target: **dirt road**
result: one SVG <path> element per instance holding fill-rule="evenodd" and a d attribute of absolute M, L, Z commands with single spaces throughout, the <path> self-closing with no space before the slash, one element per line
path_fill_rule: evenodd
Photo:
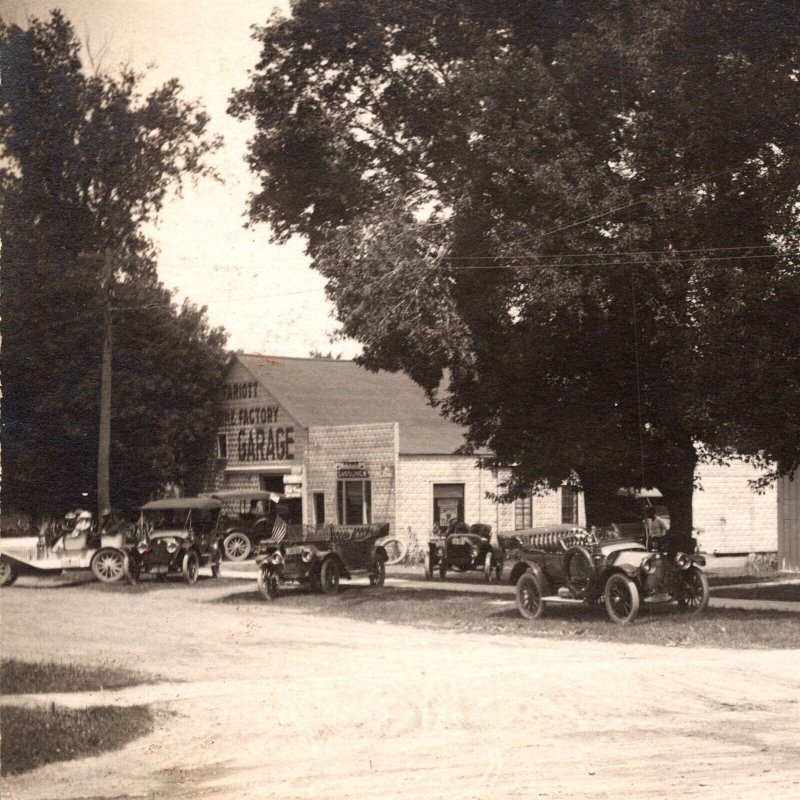
<path fill-rule="evenodd" d="M 164 683 L 112 693 L 54 698 L 72 704 L 153 702 L 159 711 L 155 732 L 120 751 L 78 761 L 54 764 L 1 782 L 0 795 L 11 800 L 90 798 L 466 798 L 800 798 L 800 651 L 691 650 L 437 632 L 300 614 L 257 599 L 252 582 L 205 580 L 193 588 L 174 583 L 132 592 L 99 591 L 93 584 L 59 588 L 24 581 L 2 595 L 3 654 L 20 658 L 115 664 L 162 676 Z"/>

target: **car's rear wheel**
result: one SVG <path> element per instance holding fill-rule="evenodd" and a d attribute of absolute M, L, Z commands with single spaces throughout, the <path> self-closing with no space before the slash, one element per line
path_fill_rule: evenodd
<path fill-rule="evenodd" d="M 223 548 L 227 559 L 233 561 L 244 561 L 249 555 L 252 548 L 251 541 L 247 535 L 238 531 L 234 531 L 226 536 L 223 543 Z"/>
<path fill-rule="evenodd" d="M 527 619 L 535 619 L 541 616 L 544 610 L 543 589 L 540 579 L 533 572 L 527 571 L 521 575 L 516 585 L 515 593 L 517 606 L 522 616 Z"/>
<path fill-rule="evenodd" d="M 568 549 L 564 556 L 563 569 L 566 584 L 573 596 L 578 599 L 583 599 L 587 594 L 595 573 L 592 557 L 587 548 L 576 546 Z"/>
<path fill-rule="evenodd" d="M 424 569 L 425 578 L 428 582 L 432 579 L 433 575 L 430 552 L 426 552 L 424 555 Z"/>
<path fill-rule="evenodd" d="M 370 585 L 379 588 L 384 586 L 385 578 L 385 564 L 381 561 L 377 561 L 374 566 L 373 571 L 369 576 Z"/>
<path fill-rule="evenodd" d="M 277 598 L 279 591 L 279 582 L 277 574 L 272 570 L 265 566 L 259 570 L 257 579 L 259 589 L 264 598 L 271 601 Z"/>
<path fill-rule="evenodd" d="M 610 618 L 613 622 L 624 625 L 632 623 L 637 617 L 640 603 L 639 592 L 635 583 L 625 575 L 618 573 L 614 573 L 606 580 L 604 595 L 605 607 Z"/>
<path fill-rule="evenodd" d="M 110 548 L 102 548 L 93 557 L 91 563 L 91 570 L 98 581 L 109 583 L 119 582 L 125 575 L 125 556 L 121 551 Z"/>
<path fill-rule="evenodd" d="M 707 607 L 709 600 L 709 584 L 706 576 L 697 566 L 693 566 L 681 574 L 678 598 L 678 605 L 684 612 L 695 614 L 702 612 Z"/>
<path fill-rule="evenodd" d="M 320 584 L 322 593 L 327 594 L 333 594 L 338 593 L 340 577 L 340 570 L 338 562 L 333 558 L 329 558 L 323 563 L 320 575 Z"/>
<path fill-rule="evenodd" d="M 190 585 L 197 582 L 199 571 L 199 560 L 197 554 L 193 551 L 189 551 L 183 556 L 182 567 L 182 574 L 185 581 Z"/>
<path fill-rule="evenodd" d="M 5 558 L 0 558 L 0 587 L 12 585 L 18 577 L 18 573 L 14 563 Z"/>

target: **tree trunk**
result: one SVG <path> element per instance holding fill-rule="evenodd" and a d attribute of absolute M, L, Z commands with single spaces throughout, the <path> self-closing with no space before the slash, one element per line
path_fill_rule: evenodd
<path fill-rule="evenodd" d="M 693 444 L 688 440 L 681 450 L 672 449 L 668 456 L 662 460 L 659 479 L 657 485 L 669 507 L 670 517 L 670 533 L 685 540 L 691 539 L 693 526 L 693 498 L 695 471 L 697 464 L 697 457 Z"/>

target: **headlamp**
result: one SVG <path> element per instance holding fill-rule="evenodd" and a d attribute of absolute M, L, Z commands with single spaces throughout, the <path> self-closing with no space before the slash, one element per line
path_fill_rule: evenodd
<path fill-rule="evenodd" d="M 274 565 L 280 565 L 283 561 L 283 557 L 280 551 L 275 551 L 269 558 L 270 563 Z"/>
<path fill-rule="evenodd" d="M 684 570 L 688 569 L 691 565 L 691 560 L 688 555 L 680 552 L 676 554 L 675 561 L 676 565 L 679 569 Z"/>
<path fill-rule="evenodd" d="M 314 556 L 314 554 L 312 550 L 308 548 L 303 548 L 301 555 L 302 560 L 307 563 L 311 562 Z"/>
<path fill-rule="evenodd" d="M 165 546 L 168 553 L 175 553 L 179 548 L 179 544 L 177 540 L 173 538 L 169 538 L 166 542 Z"/>
<path fill-rule="evenodd" d="M 149 543 L 145 540 L 139 541 L 136 548 L 139 553 L 143 555 L 147 552 L 149 548 Z"/>

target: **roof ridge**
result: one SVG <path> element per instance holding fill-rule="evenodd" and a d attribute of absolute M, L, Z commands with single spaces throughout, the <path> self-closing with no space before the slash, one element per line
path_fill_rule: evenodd
<path fill-rule="evenodd" d="M 343 364 L 347 363 L 354 364 L 356 363 L 354 359 L 347 359 L 307 357 L 281 356 L 257 353 L 235 353 L 234 355 L 238 357 L 243 357 L 266 358 L 285 361 L 289 360 L 294 361 L 316 362 L 320 363 L 327 362 Z"/>

